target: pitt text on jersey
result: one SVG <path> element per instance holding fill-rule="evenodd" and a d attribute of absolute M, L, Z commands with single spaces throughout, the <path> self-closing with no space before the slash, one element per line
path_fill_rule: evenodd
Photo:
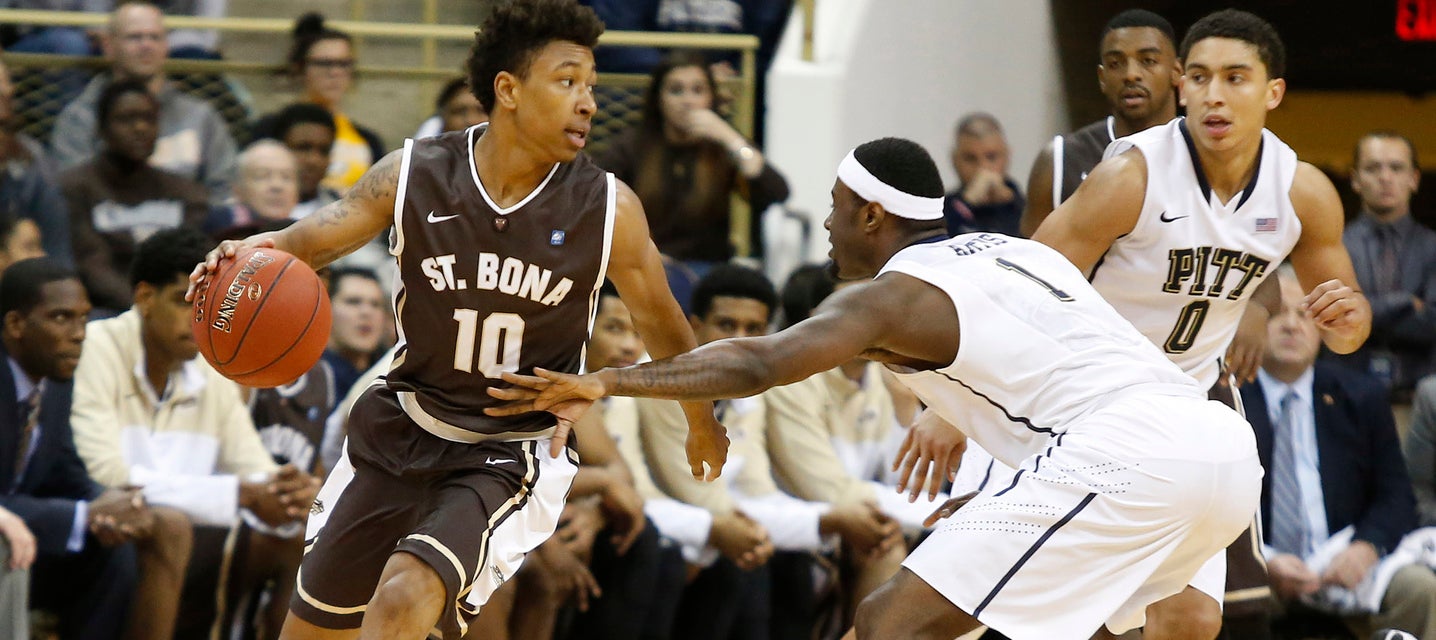
<path fill-rule="evenodd" d="M 506 294 L 529 299 L 547 306 L 556 306 L 562 302 L 573 287 L 573 281 L 565 276 L 550 288 L 553 271 L 510 257 L 500 258 L 496 253 L 481 252 L 477 256 L 477 265 L 474 272 L 473 289 L 496 291 Z M 420 264 L 424 274 L 435 291 L 460 291 L 470 289 L 470 279 L 457 277 L 455 266 L 458 260 L 454 253 L 422 259 Z"/>
<path fill-rule="evenodd" d="M 1209 298 L 1218 298 L 1224 295 L 1227 300 L 1240 300 L 1268 271 L 1270 261 L 1255 255 L 1236 250 L 1210 246 L 1185 249 L 1173 249 L 1169 251 L 1169 274 L 1162 287 L 1164 293 L 1189 296 L 1199 298 L 1183 308 L 1171 332 L 1163 345 L 1164 351 L 1171 354 L 1184 353 L 1194 346 L 1210 307 Z M 1241 274 L 1233 287 L 1227 290 L 1228 278 L 1235 271 Z"/>

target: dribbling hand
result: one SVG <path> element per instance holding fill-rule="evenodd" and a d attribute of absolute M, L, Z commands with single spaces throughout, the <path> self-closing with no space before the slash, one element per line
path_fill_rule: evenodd
<path fill-rule="evenodd" d="M 240 240 L 225 240 L 207 254 L 204 261 L 197 265 L 189 276 L 189 284 L 184 297 L 186 302 L 193 302 L 195 294 L 203 285 L 205 279 L 216 271 L 221 260 L 233 258 L 239 252 L 249 248 L 271 248 L 275 246 L 273 239 L 268 237 L 253 237 Z"/>

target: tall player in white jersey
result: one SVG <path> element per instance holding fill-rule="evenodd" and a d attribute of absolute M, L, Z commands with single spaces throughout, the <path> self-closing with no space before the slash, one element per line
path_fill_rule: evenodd
<path fill-rule="evenodd" d="M 1032 238 L 1064 253 L 1118 311 L 1204 387 L 1230 396 L 1226 375 L 1233 367 L 1240 378 L 1252 376 L 1262 343 L 1250 344 L 1230 362 L 1223 359 L 1240 326 L 1250 322 L 1259 336 L 1270 309 L 1247 304 L 1258 287 L 1288 256 L 1307 292 L 1307 310 L 1317 320 L 1327 347 L 1341 354 L 1358 349 L 1370 331 L 1371 309 L 1358 289 L 1350 259 L 1342 243 L 1343 213 L 1335 188 L 1318 169 L 1298 161 L 1294 152 L 1264 127 L 1267 112 L 1279 104 L 1285 92 L 1283 46 L 1273 27 L 1252 14 L 1228 9 L 1208 16 L 1191 26 L 1179 51 L 1185 65 L 1180 94 L 1188 116 L 1115 141 L 1085 182 L 1049 216 Z M 1216 637 L 1220 591 L 1188 592 L 1170 604 L 1182 613 L 1156 616 L 1186 629 L 1192 638 Z"/>
<path fill-rule="evenodd" d="M 1259 499 L 1261 473 L 1250 428 L 1234 411 L 1216 402 L 1108 305 L 1064 256 L 1038 243 L 989 233 L 946 238 L 941 218 L 942 185 L 932 158 L 915 142 L 888 138 L 861 145 L 841 162 L 827 224 L 839 277 L 868 280 L 831 295 L 808 320 L 768 337 L 717 341 L 681 357 L 578 376 L 536 370 L 537 376 L 504 375 L 516 387 L 488 392 L 511 403 L 487 411 L 501 415 L 544 409 L 568 414 L 607 394 L 681 399 L 742 397 L 805 378 L 859 356 L 886 363 L 929 407 L 928 414 L 953 425 L 1018 472 L 1001 485 L 994 482 L 949 518 L 906 560 L 902 571 L 862 603 L 857 614 L 856 637 L 952 639 L 985 624 L 1016 640 L 1109 636 L 1141 625 L 1148 605 L 1183 590 L 1203 563 L 1241 533 Z"/>

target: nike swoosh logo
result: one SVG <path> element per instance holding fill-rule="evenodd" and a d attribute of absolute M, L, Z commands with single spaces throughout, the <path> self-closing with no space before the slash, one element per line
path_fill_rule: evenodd
<path fill-rule="evenodd" d="M 1160 220 L 1165 223 L 1168 223 L 1183 219 L 1191 216 L 1185 215 L 1171 218 L 1167 217 L 1165 210 L 1159 217 Z"/>
<path fill-rule="evenodd" d="M 430 211 L 427 217 L 427 221 L 430 223 L 436 223 L 459 217 L 459 215 L 457 214 L 442 216 L 436 216 L 434 211 Z"/>
<path fill-rule="evenodd" d="M 502 459 L 495 459 L 490 457 L 486 459 L 486 464 L 492 465 L 501 464 L 512 463 L 517 461 L 513 459 L 500 458 Z"/>

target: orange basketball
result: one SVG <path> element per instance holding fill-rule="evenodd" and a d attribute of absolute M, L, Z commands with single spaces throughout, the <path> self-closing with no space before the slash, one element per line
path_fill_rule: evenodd
<path fill-rule="evenodd" d="M 218 372 L 240 384 L 256 387 L 272 387 L 292 382 L 315 365 L 326 347 L 331 326 L 331 309 L 326 289 L 316 273 L 304 262 L 285 252 L 272 248 L 245 249 L 230 259 L 222 260 L 215 273 L 208 277 L 195 297 L 192 329 L 199 351 Z"/>

